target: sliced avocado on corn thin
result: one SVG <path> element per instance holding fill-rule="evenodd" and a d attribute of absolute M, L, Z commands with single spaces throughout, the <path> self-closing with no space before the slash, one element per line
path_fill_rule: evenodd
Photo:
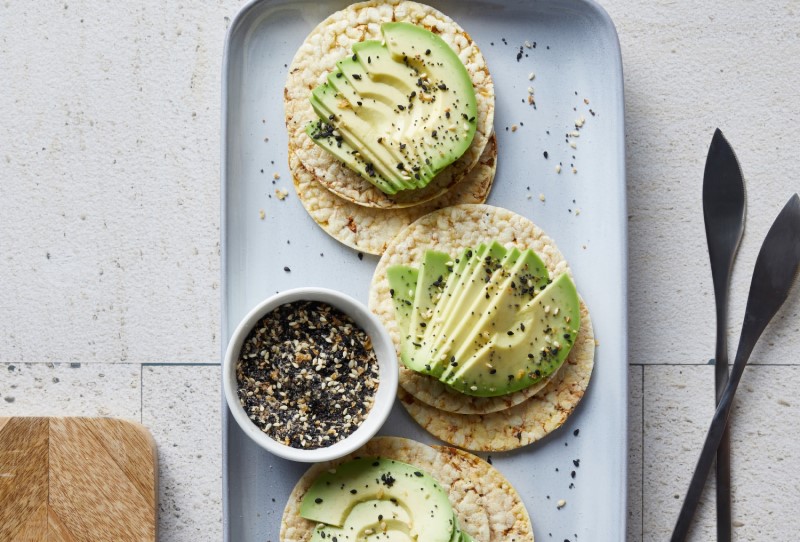
<path fill-rule="evenodd" d="M 354 45 L 352 56 L 340 60 L 325 82 L 312 90 L 310 101 L 318 119 L 307 126 L 306 131 L 313 141 L 386 194 L 393 195 L 400 191 L 424 188 L 438 173 L 461 157 L 471 144 L 476 130 L 477 102 L 470 75 L 457 55 L 442 38 L 422 27 L 402 22 L 382 24 L 382 41 L 367 40 Z"/>
<path fill-rule="evenodd" d="M 351 460 L 321 474 L 310 487 L 303 498 L 300 509 L 300 516 L 318 523 L 310 542 L 367 542 L 373 540 L 388 540 L 398 542 L 438 542 L 471 541 L 470 536 L 464 537 L 446 492 L 432 476 L 412 465 L 386 458 L 368 457 Z"/>

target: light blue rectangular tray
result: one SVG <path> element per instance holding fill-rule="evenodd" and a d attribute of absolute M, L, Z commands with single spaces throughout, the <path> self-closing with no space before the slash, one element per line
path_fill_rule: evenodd
<path fill-rule="evenodd" d="M 509 454 L 492 454 L 493 464 L 508 476 L 522 497 L 532 517 L 536 540 L 609 541 L 625 539 L 627 439 L 627 262 L 623 80 L 620 52 L 614 25 L 602 9 L 589 0 L 522 2 L 488 0 L 430 2 L 463 26 L 483 50 L 496 85 L 496 129 L 499 151 L 497 175 L 489 201 L 531 218 L 553 237 L 571 265 L 579 288 L 590 309 L 598 341 L 595 370 L 586 396 L 566 425 L 543 441 Z M 309 218 L 293 192 L 287 166 L 287 137 L 284 125 L 283 86 L 293 54 L 313 27 L 347 2 L 257 0 L 246 5 L 233 20 L 228 33 L 222 72 L 222 345 L 226 345 L 233 328 L 253 305 L 279 290 L 308 285 L 334 287 L 367 303 L 368 286 L 377 258 L 358 254 L 331 239 Z M 227 542 L 278 542 L 281 514 L 289 493 L 306 466 L 275 458 L 248 441 L 223 406 L 224 534 Z M 384 433 L 435 442 L 397 406 Z M 573 150 L 564 137 L 581 115 L 587 119 Z M 278 185 L 291 191 L 286 201 L 277 201 L 271 175 L 280 173 Z M 535 88 L 536 110 L 527 104 L 528 86 Z M 562 498 L 568 503 L 560 511 L 555 504 Z"/>

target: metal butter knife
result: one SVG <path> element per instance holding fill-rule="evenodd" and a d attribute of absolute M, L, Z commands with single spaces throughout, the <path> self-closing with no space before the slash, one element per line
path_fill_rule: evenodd
<path fill-rule="evenodd" d="M 740 167 L 734 152 L 721 131 L 717 128 L 708 151 L 703 184 L 703 211 L 716 305 L 715 392 L 718 403 L 728 380 L 727 322 L 729 285 L 734 259 L 744 231 L 745 211 L 745 187 Z M 726 429 L 716 455 L 717 542 L 731 542 L 731 495 L 729 431 Z"/>
<path fill-rule="evenodd" d="M 770 229 L 763 243 L 757 259 L 751 283 L 739 344 L 730 377 L 715 412 L 670 541 L 681 542 L 685 540 L 700 498 L 704 484 L 718 448 L 724 434 L 733 403 L 733 398 L 751 353 L 765 328 L 785 301 L 800 269 L 800 197 L 795 193 L 783 208 Z"/>

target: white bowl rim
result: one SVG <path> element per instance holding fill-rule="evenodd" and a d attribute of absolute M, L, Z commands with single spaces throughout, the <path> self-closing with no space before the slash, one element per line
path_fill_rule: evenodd
<path fill-rule="evenodd" d="M 322 462 L 338 458 L 357 450 L 376 434 L 390 414 L 395 401 L 398 383 L 398 360 L 393 342 L 387 331 L 377 318 L 364 304 L 345 294 L 332 289 L 317 287 L 302 287 L 283 291 L 269 297 L 259 303 L 248 312 L 231 335 L 223 362 L 223 387 L 228 407 L 237 423 L 254 442 L 269 452 L 282 458 L 300 462 Z M 274 440 L 264 433 L 249 419 L 238 399 L 235 369 L 241 347 L 248 333 L 261 317 L 278 306 L 295 301 L 316 301 L 330 304 L 351 317 L 369 336 L 379 364 L 379 385 L 372 408 L 358 428 L 347 437 L 330 446 L 309 450 L 290 447 Z"/>

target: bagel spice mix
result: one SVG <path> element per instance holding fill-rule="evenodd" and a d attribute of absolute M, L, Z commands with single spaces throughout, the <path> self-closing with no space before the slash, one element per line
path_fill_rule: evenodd
<path fill-rule="evenodd" d="M 379 383 L 377 358 L 368 335 L 349 316 L 325 302 L 298 301 L 279 306 L 264 316 L 249 333 L 240 351 L 236 369 L 239 401 L 250 420 L 272 439 L 294 448 L 313 449 L 332 445 L 354 432 L 364 420 L 372 406 Z"/>

